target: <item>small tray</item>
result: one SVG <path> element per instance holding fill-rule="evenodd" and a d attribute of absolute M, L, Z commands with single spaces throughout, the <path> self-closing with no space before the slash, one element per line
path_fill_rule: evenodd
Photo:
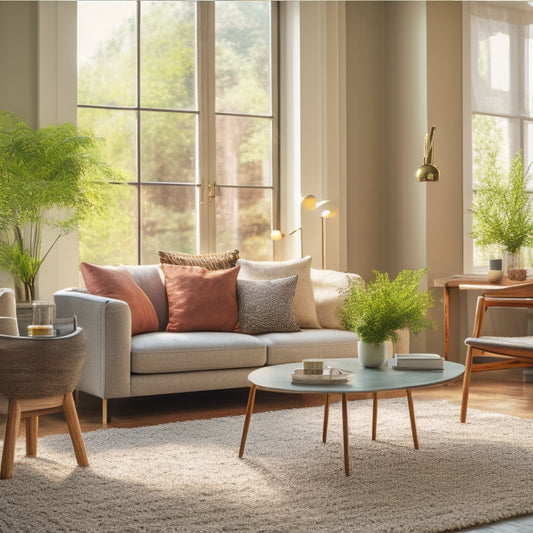
<path fill-rule="evenodd" d="M 304 374 L 304 368 L 297 368 L 291 375 L 292 381 L 293 383 L 320 384 L 344 383 L 352 379 L 354 373 L 351 371 L 333 368 L 325 368 L 322 374 Z"/>

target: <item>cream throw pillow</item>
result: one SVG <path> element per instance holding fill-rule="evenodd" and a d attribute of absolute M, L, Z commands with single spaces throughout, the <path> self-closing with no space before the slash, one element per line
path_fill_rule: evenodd
<path fill-rule="evenodd" d="M 362 280 L 360 275 L 330 270 L 321 270 L 312 268 L 311 271 L 311 277 L 315 300 L 317 316 L 319 323 L 322 328 L 333 329 L 344 329 L 341 324 L 339 315 L 347 295 L 353 282 Z"/>
<path fill-rule="evenodd" d="M 239 259 L 237 263 L 241 268 L 238 279 L 261 280 L 271 280 L 289 277 L 294 275 L 298 276 L 293 305 L 293 309 L 296 321 L 299 327 L 304 328 L 320 328 L 315 307 L 315 302 L 311 280 L 311 255 L 304 258 L 284 261 L 255 261 Z"/>

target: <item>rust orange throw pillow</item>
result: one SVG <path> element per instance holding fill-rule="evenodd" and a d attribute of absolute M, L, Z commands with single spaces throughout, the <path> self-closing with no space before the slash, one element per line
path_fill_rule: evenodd
<path fill-rule="evenodd" d="M 155 309 L 147 296 L 124 266 L 101 266 L 82 262 L 80 267 L 88 292 L 92 294 L 125 301 L 131 309 L 132 335 L 141 333 L 159 331 L 159 322 Z"/>
<path fill-rule="evenodd" d="M 166 331 L 180 332 L 189 331 L 235 331 L 238 325 L 238 310 L 236 284 L 239 266 L 223 270 L 208 270 L 201 267 L 162 264 L 169 307 L 169 320 Z"/>

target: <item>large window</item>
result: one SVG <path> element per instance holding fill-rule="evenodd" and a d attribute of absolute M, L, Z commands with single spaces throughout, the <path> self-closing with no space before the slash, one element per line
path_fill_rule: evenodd
<path fill-rule="evenodd" d="M 270 232 L 277 207 L 278 176 L 277 119 L 277 27 L 275 3 L 257 1 L 213 2 L 124 0 L 115 2 L 87 1 L 78 2 L 78 126 L 92 130 L 105 139 L 106 160 L 125 176 L 126 183 L 114 185 L 108 216 L 95 216 L 80 228 L 80 256 L 82 260 L 100 263 L 157 263 L 157 249 L 204 253 L 236 248 L 247 258 L 270 259 L 272 254 Z"/>
<path fill-rule="evenodd" d="M 513 3 L 508 7 L 496 6 L 486 3 L 471 2 L 469 6 L 470 12 L 470 97 L 472 117 L 471 127 L 472 155 L 472 194 L 475 195 L 483 174 L 487 172 L 487 162 L 491 153 L 496 154 L 495 158 L 504 173 L 509 169 L 511 162 L 518 152 L 522 152 L 525 169 L 533 159 L 533 9 L 524 2 L 520 5 Z M 471 270 L 486 270 L 489 258 L 501 256 L 501 251 L 495 247 L 491 249 L 482 249 L 473 244 Z M 533 266 L 532 250 L 522 250 L 522 266 Z"/>

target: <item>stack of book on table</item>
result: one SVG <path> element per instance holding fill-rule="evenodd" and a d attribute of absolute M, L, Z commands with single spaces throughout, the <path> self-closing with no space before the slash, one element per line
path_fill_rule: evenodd
<path fill-rule="evenodd" d="M 394 354 L 394 356 L 390 363 L 392 368 L 400 370 L 443 370 L 443 359 L 439 354 L 417 353 L 413 353 L 409 354 Z"/>

